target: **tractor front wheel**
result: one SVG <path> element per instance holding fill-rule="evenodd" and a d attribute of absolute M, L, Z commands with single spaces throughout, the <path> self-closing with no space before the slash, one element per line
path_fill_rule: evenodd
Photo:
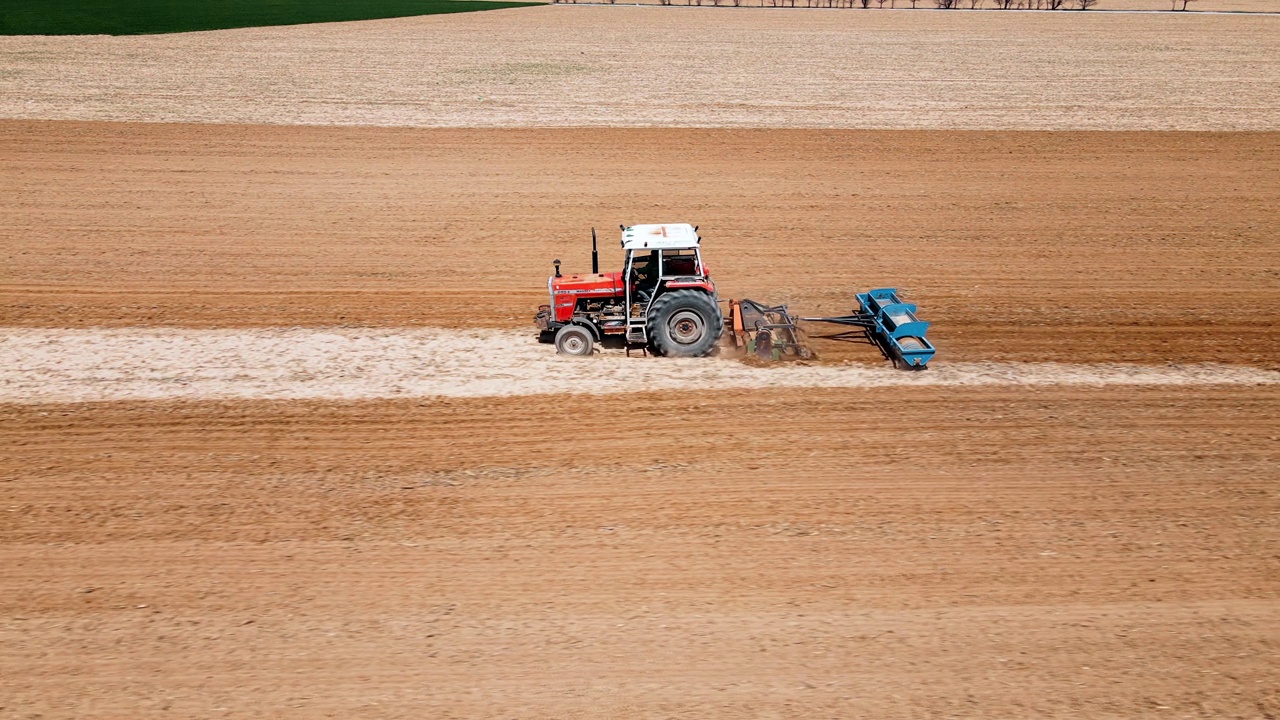
<path fill-rule="evenodd" d="M 723 330 L 723 320 L 717 303 L 710 294 L 695 290 L 675 290 L 659 296 L 653 303 L 647 319 L 647 332 L 654 349 L 660 355 L 671 357 L 702 357 L 711 353 Z"/>
<path fill-rule="evenodd" d="M 592 354 L 594 341 L 592 334 L 588 329 L 578 325 L 565 325 L 555 334 L 555 346 L 559 354 L 574 356 L 588 356 Z"/>

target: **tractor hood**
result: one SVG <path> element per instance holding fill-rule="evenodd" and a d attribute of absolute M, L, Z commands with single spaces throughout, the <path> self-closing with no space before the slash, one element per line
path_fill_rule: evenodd
<path fill-rule="evenodd" d="M 569 293 L 574 295 L 599 296 L 610 296 L 623 294 L 622 272 L 595 274 L 576 274 L 550 278 L 550 287 L 553 294 Z"/>

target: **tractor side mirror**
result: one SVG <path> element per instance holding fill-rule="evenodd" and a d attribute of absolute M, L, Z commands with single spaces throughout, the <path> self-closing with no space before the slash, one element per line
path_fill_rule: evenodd
<path fill-rule="evenodd" d="M 560 272 L 561 261 L 558 259 L 553 260 L 553 264 L 555 271 L 555 277 L 561 277 L 561 270 Z"/>

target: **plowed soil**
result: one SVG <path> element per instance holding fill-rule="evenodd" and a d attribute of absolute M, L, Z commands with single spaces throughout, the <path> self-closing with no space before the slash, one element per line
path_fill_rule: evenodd
<path fill-rule="evenodd" d="M 6 325 L 61 327 L 104 325 L 229 327 L 343 325 L 529 328 L 555 257 L 570 271 L 590 269 L 590 227 L 600 230 L 603 269 L 621 267 L 617 223 L 687 220 L 701 224 L 706 258 L 724 296 L 789 303 L 802 314 L 844 314 L 862 289 L 894 285 L 919 306 L 949 360 L 1167 363 L 1224 362 L 1275 368 L 1280 352 L 1280 243 L 1280 133 L 971 133 L 633 129 L 459 130 L 187 126 L 0 121 L 0 153 L 10 200 L 0 206 L 0 317 Z M 880 360 L 872 349 L 827 343 L 818 348 L 829 359 Z"/>
<path fill-rule="evenodd" d="M 1276 487 L 1276 389 L 893 389 L 795 393 L 770 391 L 345 404 L 239 403 L 48 405 L 0 410 L 4 460 L 0 652 L 6 687 L 0 710 L 9 717 L 1098 717 L 1265 717 L 1278 712 L 1280 502 Z"/>
<path fill-rule="evenodd" d="M 1275 134 L 826 132 L 715 130 L 412 130 L 0 122 L 0 717 L 1270 718 L 1280 713 L 1280 138 Z M 699 388 L 687 364 L 665 372 L 656 358 L 584 358 L 586 365 L 556 372 L 548 347 L 517 344 L 559 256 L 568 270 L 587 268 L 589 227 L 601 229 L 604 266 L 618 266 L 616 222 L 687 220 L 700 223 L 708 260 L 724 294 L 790 303 L 807 314 L 846 311 L 856 290 L 898 284 L 934 325 L 940 363 L 923 377 L 955 378 L 968 368 L 1055 361 L 1077 373 L 1075 381 Z M 414 372 L 469 397 L 245 400 L 246 397 L 305 397 L 310 382 L 369 389 L 369 379 Z M 382 340 L 403 349 L 406 336 L 428 348 L 341 368 L 331 356 L 291 344 Z M 798 372 L 890 372 L 867 346 L 819 342 L 823 363 Z M 212 382 L 289 382 L 299 393 L 226 396 Z M 593 366 L 608 369 L 608 395 L 567 392 L 589 382 Z M 495 397 L 573 375 L 576 384 Z M 1227 363 L 1218 383 L 1199 363 Z M 1115 364 L 1140 363 L 1143 385 Z"/>

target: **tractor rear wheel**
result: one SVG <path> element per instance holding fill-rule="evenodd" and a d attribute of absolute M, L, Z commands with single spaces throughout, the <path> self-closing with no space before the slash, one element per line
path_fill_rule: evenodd
<path fill-rule="evenodd" d="M 653 303 L 647 318 L 647 333 L 657 354 L 670 357 L 701 357 L 711 353 L 723 330 L 723 320 L 717 303 L 710 294 L 695 290 L 675 290 L 659 296 Z"/>
<path fill-rule="evenodd" d="M 565 325 L 555 334 L 555 346 L 559 354 L 574 356 L 588 356 L 592 354 L 594 341 L 592 334 L 588 329 L 578 325 Z"/>

